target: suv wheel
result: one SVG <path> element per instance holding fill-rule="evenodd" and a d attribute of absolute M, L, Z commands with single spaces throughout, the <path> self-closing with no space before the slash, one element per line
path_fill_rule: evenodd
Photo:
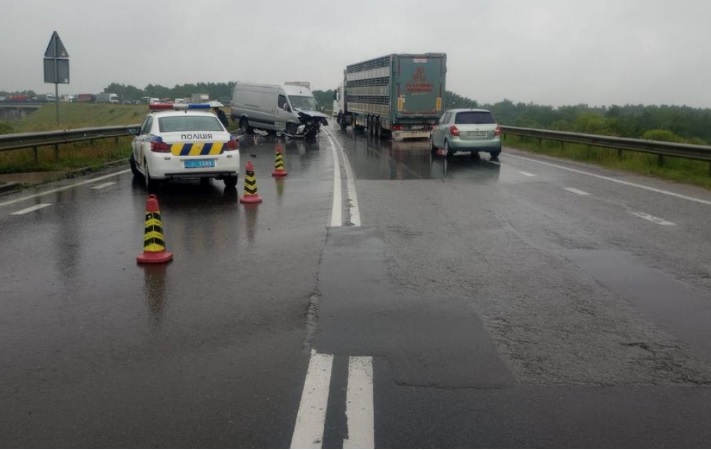
<path fill-rule="evenodd" d="M 447 157 L 453 156 L 455 152 L 454 150 L 450 149 L 449 144 L 447 140 L 445 140 L 444 143 L 444 151 Z"/>

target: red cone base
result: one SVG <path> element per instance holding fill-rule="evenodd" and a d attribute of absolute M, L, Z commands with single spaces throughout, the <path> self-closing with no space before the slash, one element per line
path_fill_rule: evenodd
<path fill-rule="evenodd" d="M 242 203 L 260 203 L 263 201 L 261 197 L 257 194 L 244 194 L 240 199 L 241 204 Z"/>
<path fill-rule="evenodd" d="M 287 176 L 287 174 L 288 174 L 286 170 L 275 170 L 272 172 L 272 176 L 276 177 L 280 177 Z"/>
<path fill-rule="evenodd" d="M 145 251 L 137 257 L 137 263 L 165 263 L 171 261 L 173 258 L 173 253 L 168 251 L 150 252 Z"/>

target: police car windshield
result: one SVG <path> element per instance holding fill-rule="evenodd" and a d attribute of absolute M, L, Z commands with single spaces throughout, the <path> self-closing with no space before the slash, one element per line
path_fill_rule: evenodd
<path fill-rule="evenodd" d="M 290 95 L 289 98 L 291 103 L 293 107 L 297 109 L 308 110 L 317 110 L 317 103 L 314 97 L 306 96 L 302 96 Z"/>
<path fill-rule="evenodd" d="M 222 125 L 216 117 L 212 116 L 199 116 L 181 115 L 179 116 L 162 117 L 158 119 L 160 132 L 172 132 L 195 131 L 224 131 Z"/>

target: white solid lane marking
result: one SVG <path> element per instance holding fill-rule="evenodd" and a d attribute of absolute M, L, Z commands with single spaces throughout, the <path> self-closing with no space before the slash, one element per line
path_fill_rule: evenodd
<path fill-rule="evenodd" d="M 523 171 L 519 171 L 519 173 L 525 176 L 530 177 L 535 177 L 535 175 L 531 173 Z"/>
<path fill-rule="evenodd" d="M 355 226 L 361 226 L 361 219 L 354 176 L 348 158 L 339 142 L 331 134 L 330 130 L 325 130 L 333 153 L 335 167 L 334 171 L 334 197 L 331 226 L 343 226 L 342 218 L 340 162 L 338 157 L 339 153 L 342 156 L 346 179 L 347 197 L 349 201 L 348 207 L 349 211 L 350 225 Z M 335 185 L 336 181 L 339 185 Z"/>
<path fill-rule="evenodd" d="M 590 195 L 590 194 L 584 191 L 574 188 L 567 187 L 563 189 L 576 194 L 584 196 Z"/>
<path fill-rule="evenodd" d="M 91 189 L 96 190 L 104 189 L 105 188 L 112 185 L 116 184 L 116 182 L 108 182 L 98 185 L 92 187 Z"/>
<path fill-rule="evenodd" d="M 92 179 L 76 183 L 59 188 L 53 189 L 36 194 L 15 199 L 3 202 L 0 202 L 0 207 L 9 205 L 27 200 L 41 197 L 49 194 L 63 191 L 67 190 L 83 185 L 92 183 L 112 177 L 115 177 L 131 171 L 127 169 Z"/>
<path fill-rule="evenodd" d="M 370 449 L 374 448 L 374 417 L 373 394 L 373 378 L 372 357 L 361 357 L 349 357 L 349 366 L 346 411 L 348 434 L 348 439 L 343 440 L 343 449 L 365 448 Z"/>
<path fill-rule="evenodd" d="M 663 219 L 641 212 L 636 212 L 630 211 L 630 213 L 636 216 L 657 224 L 667 226 L 671 226 L 675 225 L 675 223 L 667 221 Z"/>
<path fill-rule="evenodd" d="M 548 166 L 553 167 L 571 172 L 585 175 L 617 183 L 628 186 L 642 189 L 691 201 L 711 206 L 711 201 L 704 200 L 675 193 L 638 184 L 612 178 L 562 166 L 555 164 L 539 161 L 532 159 L 508 154 L 507 157 L 515 158 Z"/>
<path fill-rule="evenodd" d="M 46 203 L 42 203 L 31 207 L 25 208 L 25 209 L 13 212 L 11 215 L 21 215 L 41 209 L 49 206 L 52 204 Z"/>
<path fill-rule="evenodd" d="M 327 406 L 333 362 L 333 355 L 319 354 L 312 350 L 296 421 L 291 443 L 291 448 L 322 448 Z"/>
<path fill-rule="evenodd" d="M 330 226 L 333 227 L 337 227 L 342 226 L 342 208 L 341 199 L 342 195 L 341 190 L 341 182 L 340 163 L 337 150 L 334 141 L 327 132 L 327 137 L 330 143 L 334 162 L 334 176 L 333 195 L 331 219 Z"/>

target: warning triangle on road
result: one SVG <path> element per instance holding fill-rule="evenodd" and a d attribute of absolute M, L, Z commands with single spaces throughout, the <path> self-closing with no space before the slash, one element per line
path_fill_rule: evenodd
<path fill-rule="evenodd" d="M 69 56 L 57 32 L 54 31 L 51 38 L 48 46 L 44 56 L 46 58 L 68 58 Z"/>

